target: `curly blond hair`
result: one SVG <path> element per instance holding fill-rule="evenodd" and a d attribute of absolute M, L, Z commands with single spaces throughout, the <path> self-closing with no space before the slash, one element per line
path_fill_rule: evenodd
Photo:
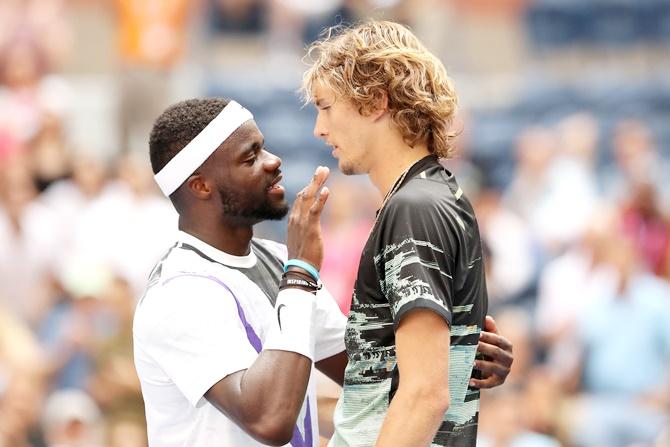
<path fill-rule="evenodd" d="M 365 115 L 375 110 L 384 94 L 388 96 L 388 107 L 392 121 L 398 127 L 405 142 L 410 146 L 425 142 L 431 152 L 442 158 L 447 158 L 451 155 L 453 138 L 457 135 L 451 129 L 457 106 L 457 98 L 453 84 L 441 62 L 423 46 L 410 30 L 399 24 L 386 21 L 370 21 L 350 28 L 340 25 L 324 30 L 321 37 L 309 47 L 305 59 L 311 66 L 304 74 L 301 89 L 305 103 L 313 102 L 313 88 L 317 82 L 334 91 L 337 96 L 349 99 L 357 106 L 360 113 Z"/>

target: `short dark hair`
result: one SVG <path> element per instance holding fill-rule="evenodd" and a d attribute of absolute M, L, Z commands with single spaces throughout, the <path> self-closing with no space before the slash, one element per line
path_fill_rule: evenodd
<path fill-rule="evenodd" d="M 158 173 L 168 162 L 192 140 L 226 107 L 230 100 L 222 98 L 199 98 L 182 101 L 169 106 L 155 121 L 149 137 L 150 160 L 154 174 Z"/>

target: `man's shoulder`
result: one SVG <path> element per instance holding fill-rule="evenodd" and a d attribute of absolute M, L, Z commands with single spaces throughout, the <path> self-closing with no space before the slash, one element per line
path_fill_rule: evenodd
<path fill-rule="evenodd" d="M 190 332 L 190 328 L 201 327 L 207 319 L 216 315 L 219 320 L 231 315 L 237 318 L 236 296 L 239 296 L 240 284 L 236 278 L 228 277 L 217 272 L 194 268 L 190 270 L 169 270 L 148 287 L 136 307 L 133 320 L 133 335 L 139 345 L 153 344 L 161 340 Z"/>
<path fill-rule="evenodd" d="M 159 269 L 160 283 L 163 284 L 168 281 L 177 276 L 184 276 L 188 273 L 199 273 L 205 275 L 211 275 L 216 269 L 217 264 L 193 251 L 182 248 L 178 243 L 170 249 L 159 262 L 155 268 Z"/>
<path fill-rule="evenodd" d="M 148 280 L 145 292 L 138 304 L 138 309 L 147 302 L 160 301 L 160 307 L 164 309 L 175 303 L 181 303 L 183 295 L 192 295 L 198 292 L 205 295 L 210 294 L 220 294 L 222 286 L 228 289 L 237 287 L 234 279 L 229 273 L 229 269 L 225 266 L 207 259 L 192 251 L 181 248 L 177 245 L 171 248 L 155 266 Z"/>
<path fill-rule="evenodd" d="M 194 250 L 186 249 L 181 241 L 177 241 L 165 252 L 159 262 L 163 264 L 177 265 L 182 264 L 188 264 L 194 262 L 207 261 Z"/>
<path fill-rule="evenodd" d="M 252 242 L 255 246 L 267 251 L 275 257 L 280 259 L 283 264 L 287 261 L 288 253 L 287 246 L 283 244 L 269 239 L 257 238 L 253 237 Z"/>
<path fill-rule="evenodd" d="M 448 173 L 436 169 L 432 169 L 426 172 L 418 174 L 406 182 L 389 200 L 388 204 L 392 206 L 402 206 L 415 207 L 435 206 L 447 204 L 455 205 L 462 194 L 458 192 L 459 188 L 453 176 L 449 176 Z"/>
<path fill-rule="evenodd" d="M 460 203 L 464 199 L 463 194 L 455 182 L 451 185 L 444 180 L 427 177 L 416 176 L 408 182 L 390 198 L 381 213 L 380 220 L 392 219 L 403 220 L 408 224 L 419 222 L 423 219 L 437 219 L 442 222 L 457 222 L 457 217 L 465 206 L 467 207 L 466 203 Z"/>

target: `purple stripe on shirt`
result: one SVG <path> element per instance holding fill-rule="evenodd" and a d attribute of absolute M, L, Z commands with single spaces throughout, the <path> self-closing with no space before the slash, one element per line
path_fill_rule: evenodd
<path fill-rule="evenodd" d="M 302 436 L 297 425 L 294 428 L 293 436 L 290 442 L 291 447 L 313 447 L 313 440 L 311 420 L 311 415 L 309 398 L 307 398 L 306 413 L 304 420 L 305 435 L 304 439 Z"/>
<path fill-rule="evenodd" d="M 211 280 L 224 287 L 231 295 L 235 301 L 237 308 L 240 320 L 245 328 L 248 339 L 250 343 L 259 354 L 262 349 L 262 344 L 260 339 L 248 322 L 240 303 L 236 296 L 228 286 L 217 277 L 209 275 L 203 275 L 192 273 L 184 273 L 166 279 L 161 285 L 164 285 L 176 278 L 183 277 L 198 277 Z M 304 439 L 297 425 L 294 427 L 293 436 L 290 442 L 291 447 L 309 447 L 313 446 L 313 439 L 311 419 L 311 414 L 309 396 L 306 399 L 306 412 L 304 422 L 305 435 Z"/>
<path fill-rule="evenodd" d="M 192 273 L 184 273 L 182 274 L 171 277 L 164 281 L 162 285 L 164 285 L 176 278 L 183 277 L 197 277 L 209 279 L 224 287 L 232 296 L 236 304 L 240 320 L 245 328 L 248 340 L 254 349 L 259 353 L 262 349 L 262 344 L 260 339 L 248 322 L 238 299 L 229 287 L 217 277 L 209 275 L 203 275 Z"/>

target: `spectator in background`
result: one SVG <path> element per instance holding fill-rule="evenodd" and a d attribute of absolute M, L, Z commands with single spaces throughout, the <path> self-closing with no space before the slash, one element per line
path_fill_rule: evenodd
<path fill-rule="evenodd" d="M 74 37 L 66 19 L 66 12 L 70 2 L 66 0 L 7 0 L 0 3 L 0 47 L 10 46 L 18 40 L 29 40 L 42 50 L 45 60 L 50 67 L 59 67 L 70 54 Z"/>
<path fill-rule="evenodd" d="M 42 196 L 42 200 L 58 217 L 57 232 L 60 236 L 60 242 L 64 249 L 64 260 L 73 255 L 84 256 L 93 261 L 106 264 L 130 283 L 135 294 L 139 295 L 153 262 L 161 256 L 166 240 L 171 240 L 176 232 L 177 215 L 169 203 L 158 195 L 147 160 L 134 153 L 125 155 L 116 160 L 116 169 L 110 170 L 104 161 L 91 153 L 77 155 L 73 162 L 73 178 L 53 183 Z"/>
<path fill-rule="evenodd" d="M 612 447 L 625 447 L 636 443 L 646 445 L 652 443 L 667 422 L 670 403 L 670 308 L 670 284 L 654 277 L 640 267 L 633 244 L 625 238 L 609 239 L 604 255 L 604 263 L 613 273 L 609 285 L 583 306 L 572 335 L 581 354 L 573 378 L 582 394 L 575 399 L 571 429 L 572 441 L 578 445 L 606 445 Z"/>
<path fill-rule="evenodd" d="M 129 416 L 123 416 L 118 418 L 114 418 L 106 424 L 107 434 L 105 447 L 147 447 L 147 440 L 146 423 L 143 417 L 139 419 Z"/>
<path fill-rule="evenodd" d="M 110 238 L 107 245 L 109 251 L 105 259 L 129 284 L 135 296 L 139 296 L 144 287 L 153 263 L 164 254 L 165 246 L 173 241 L 177 234 L 177 225 L 178 215 L 172 206 L 158 192 L 149 163 L 145 156 L 134 153 L 119 158 L 116 165 L 117 181 L 111 183 L 106 199 L 106 207 L 98 207 L 94 219 L 99 218 L 99 224 L 109 230 L 106 234 Z"/>
<path fill-rule="evenodd" d="M 642 182 L 648 182 L 655 186 L 658 192 L 664 212 L 670 212 L 670 184 L 667 180 L 670 176 L 670 162 L 662 157 L 659 153 L 650 128 L 643 122 L 634 120 L 621 120 L 615 127 L 612 138 L 612 147 L 614 159 L 614 164 L 608 167 L 603 176 L 603 189 L 606 195 L 610 200 L 621 201 L 628 197 L 630 188 L 635 184 Z"/>
<path fill-rule="evenodd" d="M 559 443 L 555 438 L 557 426 L 556 421 L 561 407 L 560 388 L 552 372 L 536 365 L 535 333 L 531 316 L 527 310 L 506 305 L 495 315 L 499 330 L 506 335 L 514 346 L 515 359 L 505 387 L 501 387 L 483 396 L 480 424 L 481 430 L 477 445 L 483 447 L 559 447 Z"/>
<path fill-rule="evenodd" d="M 113 273 L 107 266 L 85 257 L 78 258 L 74 257 L 66 261 L 59 278 L 63 287 L 61 299 L 51 308 L 43 320 L 38 332 L 41 343 L 47 355 L 50 382 L 54 389 L 72 388 L 85 390 L 93 368 L 94 358 L 104 340 L 113 335 L 116 328 L 116 321 L 106 312 L 102 301 L 113 280 Z"/>
<path fill-rule="evenodd" d="M 44 307 L 48 305 L 44 290 L 45 279 L 59 254 L 57 238 L 54 238 L 51 228 L 55 222 L 53 213 L 46 207 L 37 201 L 37 192 L 32 178 L 29 161 L 25 156 L 17 156 L 0 168 L 0 244 L 3 248 L 0 252 L 0 283 L 2 287 L 0 294 L 0 303 L 4 306 L 15 316 L 34 327 L 41 317 Z"/>
<path fill-rule="evenodd" d="M 45 394 L 45 382 L 40 378 L 36 379 L 35 375 L 26 374 L 21 376 L 16 376 L 9 387 L 5 391 L 0 402 L 0 415 L 3 419 L 0 423 L 0 445 L 10 447 L 33 447 L 41 444 L 42 438 L 39 428 L 39 417 Z"/>
<path fill-rule="evenodd" d="M 0 446 L 7 447 L 22 447 L 30 445 L 29 440 L 38 418 L 43 393 L 44 377 L 42 352 L 35 338 L 27 325 L 15 317 L 4 307 L 0 305 Z"/>
<path fill-rule="evenodd" d="M 523 389 L 507 387 L 501 387 L 494 390 L 482 400 L 482 416 L 480 420 L 481 430 L 477 445 L 481 447 L 561 447 L 560 443 L 552 437 L 532 431 L 527 425 L 528 414 L 529 410 L 528 400 Z"/>
<path fill-rule="evenodd" d="M 524 400 L 523 415 L 524 425 L 529 431 L 560 439 L 562 444 L 566 446 L 559 422 L 563 416 L 563 395 L 559 380 L 552 370 L 542 365 L 534 365 L 525 379 L 523 388 Z"/>
<path fill-rule="evenodd" d="M 489 252 L 485 259 L 487 264 L 486 278 L 491 308 L 498 309 L 503 305 L 520 304 L 532 308 L 534 304 L 530 299 L 537 273 L 536 246 L 528 225 L 516 214 L 504 206 L 500 192 L 493 189 L 484 189 L 478 196 L 474 204 L 477 214 L 482 238 L 486 244 Z"/>
<path fill-rule="evenodd" d="M 0 160 L 23 148 L 33 138 L 40 132 L 44 113 L 64 114 L 69 100 L 69 91 L 67 86 L 58 76 L 48 75 L 48 67 L 44 51 L 31 39 L 21 39 L 8 42 L 4 47 L 0 47 L 0 114 L 3 118 L 0 128 L 0 133 L 4 142 L 0 150 Z"/>
<path fill-rule="evenodd" d="M 37 379 L 41 374 L 42 352 L 28 326 L 16 318 L 4 307 L 0 307 L 0 393 L 4 393 L 15 378 L 25 376 Z"/>
<path fill-rule="evenodd" d="M 50 395 L 46 401 L 42 417 L 42 425 L 47 447 L 103 447 L 103 430 L 100 410 L 90 396 L 80 390 L 71 389 L 57 391 Z"/>
<path fill-rule="evenodd" d="M 146 146 L 146 139 L 154 120 L 171 100 L 171 72 L 185 55 L 187 44 L 187 30 L 191 13 L 197 3 L 186 0 L 114 0 L 118 29 L 118 43 L 120 70 L 119 76 L 120 98 L 119 117 L 121 125 L 121 152 L 136 151 L 143 153 Z"/>
<path fill-rule="evenodd" d="M 513 179 L 504 193 L 504 206 L 518 214 L 522 219 L 530 225 L 533 234 L 545 249 L 551 250 L 554 242 L 553 237 L 544 230 L 544 223 L 555 218 L 550 202 L 551 192 L 551 186 L 549 180 L 549 170 L 556 154 L 557 148 L 556 134 L 548 128 L 527 128 L 520 133 L 516 140 L 515 155 L 517 164 Z"/>
<path fill-rule="evenodd" d="M 109 337 L 102 341 L 99 348 L 95 350 L 93 357 L 93 369 L 86 386 L 90 395 L 94 398 L 112 425 L 119 424 L 118 430 L 127 431 L 122 426 L 127 423 L 131 425 L 139 423 L 145 426 L 144 409 L 139 380 L 135 370 L 132 346 L 132 320 L 136 302 L 131 288 L 125 280 L 117 277 L 113 279 L 106 291 L 103 303 L 105 310 L 109 313 L 112 320 L 113 329 Z M 114 426 L 109 429 L 114 430 Z"/>
<path fill-rule="evenodd" d="M 65 18 L 65 0 L 22 0 L 20 1 L 3 1 L 0 5 L 0 114 L 3 118 L 0 128 L 0 160 L 10 152 L 23 149 L 24 144 L 37 134 L 41 125 L 42 116 L 45 112 L 62 115 L 66 112 L 69 101 L 69 91 L 66 83 L 58 76 L 52 73 L 68 55 L 73 40 Z"/>
<path fill-rule="evenodd" d="M 70 163 L 72 170 L 71 177 L 54 182 L 41 194 L 39 201 L 52 211 L 58 220 L 56 227 L 52 231 L 58 235 L 64 247 L 70 247 L 65 253 L 69 253 L 82 233 L 86 233 L 87 229 L 79 227 L 78 223 L 102 196 L 109 183 L 109 174 L 105 164 L 95 153 L 74 153 Z M 98 246 L 99 241 L 93 241 L 93 248 Z"/>
<path fill-rule="evenodd" d="M 30 156 L 32 160 L 32 166 L 34 182 L 39 192 L 46 190 L 51 184 L 70 177 L 72 173 L 71 156 L 65 137 L 64 122 L 62 117 L 52 112 L 43 112 L 40 129 L 29 143 Z"/>
<path fill-rule="evenodd" d="M 540 277 L 536 312 L 534 316 L 536 334 L 538 335 L 539 347 L 546 355 L 546 360 L 554 371 L 565 372 L 566 358 L 571 356 L 571 346 L 565 344 L 571 333 L 576 330 L 577 321 L 584 307 L 590 304 L 594 297 L 601 295 L 611 280 L 611 271 L 603 265 L 606 248 L 610 241 L 619 237 L 620 220 L 615 210 L 601 207 L 594 212 L 588 227 L 578 242 L 570 247 L 563 253 L 550 261 L 543 270 Z"/>
<path fill-rule="evenodd" d="M 599 136 L 597 123 L 589 114 L 577 114 L 565 118 L 553 129 L 528 129 L 521 134 L 517 143 L 517 156 L 518 164 L 514 179 L 506 193 L 507 205 L 518 212 L 529 223 L 534 236 L 551 257 L 578 239 L 585 228 L 593 208 L 598 200 L 596 179 L 593 164 Z"/>
<path fill-rule="evenodd" d="M 558 140 L 557 154 L 551 165 L 548 174 L 552 193 L 549 199 L 555 209 L 552 223 L 552 233 L 558 242 L 562 243 L 564 247 L 576 241 L 586 228 L 594 208 L 599 200 L 599 196 L 595 164 L 600 136 L 599 125 L 596 119 L 586 111 L 567 116 L 559 121 L 555 128 Z M 561 216 L 569 216 L 569 218 L 561 219 Z"/>
<path fill-rule="evenodd" d="M 9 140 L 18 143 L 25 143 L 36 134 L 39 128 L 41 107 L 39 96 L 39 86 L 45 71 L 45 62 L 39 48 L 31 42 L 18 42 L 8 43 L 0 52 L 0 108 L 3 117 L 2 132 L 8 135 Z M 8 148 L 4 148 L 5 154 L 11 154 Z"/>
<path fill-rule="evenodd" d="M 663 276 L 670 252 L 670 220 L 663 213 L 659 206 L 656 187 L 647 181 L 639 180 L 630 185 L 628 198 L 623 204 L 622 211 L 622 219 L 623 233 L 632 240 L 637 251 L 639 260 L 644 263 L 647 269 L 656 275 Z"/>

